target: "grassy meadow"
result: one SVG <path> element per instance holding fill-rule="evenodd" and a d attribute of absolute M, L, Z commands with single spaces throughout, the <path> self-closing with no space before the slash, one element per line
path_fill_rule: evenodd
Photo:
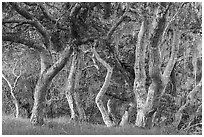
<path fill-rule="evenodd" d="M 16 118 L 9 116 L 3 116 L 2 119 L 2 134 L 5 135 L 149 135 L 170 134 L 179 134 L 173 130 L 169 132 L 164 131 L 159 128 L 154 128 L 150 130 L 143 129 L 130 125 L 122 127 L 111 127 L 109 128 L 104 125 L 96 125 L 88 123 L 78 123 L 71 121 L 69 121 L 69 118 L 63 117 L 54 119 L 50 119 L 46 120 L 46 124 L 40 127 L 41 126 L 34 126 L 30 124 L 29 119 L 20 118 Z"/>

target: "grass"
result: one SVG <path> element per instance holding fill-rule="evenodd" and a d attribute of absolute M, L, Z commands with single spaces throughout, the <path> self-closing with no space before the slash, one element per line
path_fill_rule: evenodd
<path fill-rule="evenodd" d="M 29 119 L 17 118 L 16 118 L 9 116 L 3 116 L 2 119 L 2 134 L 5 135 L 152 135 L 165 134 L 158 128 L 154 128 L 150 130 L 143 129 L 136 127 L 134 127 L 130 125 L 122 127 L 111 127 L 109 128 L 103 125 L 96 125 L 88 123 L 77 123 L 69 120 L 68 118 L 64 117 L 53 119 L 49 119 L 47 120 L 45 125 L 41 126 L 34 126 L 30 124 Z"/>

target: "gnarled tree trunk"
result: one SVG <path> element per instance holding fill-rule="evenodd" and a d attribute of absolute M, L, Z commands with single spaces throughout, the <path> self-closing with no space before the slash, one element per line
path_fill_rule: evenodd
<path fill-rule="evenodd" d="M 107 72 L 104 83 L 96 97 L 95 101 L 101 113 L 103 120 L 107 127 L 109 127 L 114 126 L 114 122 L 110 119 L 108 112 L 105 107 L 102 101 L 104 94 L 105 94 L 110 83 L 111 78 L 113 70 L 113 68 L 101 58 L 100 57 L 98 53 L 96 51 L 94 46 L 93 50 L 92 50 L 97 60 L 105 67 L 106 67 L 107 71 Z"/>
<path fill-rule="evenodd" d="M 153 116 L 157 109 L 160 103 L 159 98 L 161 94 L 163 87 L 162 82 L 162 78 L 160 68 L 160 60 L 159 43 L 163 32 L 165 28 L 166 16 L 167 11 L 169 7 L 164 11 L 162 11 L 162 9 L 159 5 L 158 9 L 155 20 L 154 20 L 152 25 L 153 27 L 150 39 L 150 49 L 149 72 L 152 82 L 149 87 L 148 92 L 146 95 L 145 84 L 145 78 L 146 78 L 144 65 L 145 57 L 145 46 L 144 42 L 145 30 L 146 29 L 145 25 L 146 21 L 144 21 L 141 27 L 140 31 L 138 35 L 138 40 L 135 55 L 136 53 L 135 62 L 135 67 L 134 65 L 135 72 L 134 91 L 136 96 L 137 106 L 137 113 L 136 126 L 143 127 L 151 128 L 152 126 L 152 120 Z M 166 3 L 161 3 L 162 7 L 166 7 Z"/>
<path fill-rule="evenodd" d="M 70 57 L 73 51 L 72 47 L 68 48 L 66 48 L 59 60 L 55 63 L 56 64 L 51 65 L 48 57 L 49 55 L 46 58 L 45 56 L 47 55 L 46 52 L 40 52 L 41 58 L 41 65 L 46 67 L 41 68 L 41 73 L 36 86 L 35 88 L 34 99 L 34 105 L 32 110 L 32 114 L 30 120 L 33 125 L 42 125 L 44 122 L 44 116 L 43 111 L 45 99 L 45 94 L 46 96 L 47 89 L 55 75 L 63 68 Z"/>
<path fill-rule="evenodd" d="M 35 125 L 42 125 L 44 122 L 43 117 L 44 119 L 44 116 L 43 112 L 46 93 L 47 89 L 49 86 L 51 82 L 49 79 L 48 75 L 46 75 L 46 71 L 50 66 L 52 62 L 51 61 L 51 56 L 48 52 L 44 51 L 40 51 L 42 52 L 39 52 L 41 61 L 41 69 L 40 76 L 38 80 L 37 84 L 35 88 L 34 97 L 34 103 L 32 111 L 31 119 L 31 123 L 33 123 Z"/>

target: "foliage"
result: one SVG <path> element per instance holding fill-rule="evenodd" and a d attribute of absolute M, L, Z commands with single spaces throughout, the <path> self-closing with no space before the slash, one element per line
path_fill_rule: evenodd
<path fill-rule="evenodd" d="M 123 2 L 113 2 L 109 3 L 97 2 L 90 3 L 84 2 L 55 2 L 35 3 L 19 2 L 20 7 L 28 11 L 50 35 L 50 46 L 46 48 L 52 56 L 52 64 L 58 60 L 64 50 L 71 42 L 79 39 L 77 50 L 82 51 L 83 56 L 82 60 L 84 64 L 80 81 L 79 95 L 87 117 L 87 122 L 98 124 L 103 124 L 101 115 L 95 103 L 95 98 L 103 83 L 106 73 L 106 69 L 99 63 L 93 60 L 91 49 L 94 40 L 100 41 L 96 48 L 99 55 L 111 65 L 114 69 L 110 85 L 107 92 L 113 95 L 133 100 L 134 96 L 131 85 L 132 85 L 135 77 L 133 68 L 135 60 L 135 46 L 137 42 L 137 37 L 144 13 L 151 22 L 155 17 L 155 8 L 160 4 L 148 2 L 143 3 L 133 2 L 129 3 Z M 174 115 L 183 104 L 185 104 L 187 95 L 196 85 L 201 80 L 202 68 L 202 42 L 201 38 L 202 30 L 202 4 L 194 2 L 180 3 L 171 3 L 167 17 L 167 23 L 171 22 L 166 33 L 162 38 L 160 47 L 161 57 L 161 71 L 163 72 L 170 58 L 172 46 L 173 30 L 176 26 L 182 33 L 180 40 L 178 55 L 171 78 L 165 90 L 165 94 L 160 98 L 161 102 L 156 115 L 155 125 L 159 126 L 164 122 L 166 126 L 170 126 L 174 119 Z M 31 46 L 3 40 L 2 47 L 2 71 L 8 78 L 13 83 L 15 78 L 12 74 L 13 68 L 16 67 L 16 72 L 21 72 L 21 77 L 14 92 L 20 102 L 24 105 L 29 103 L 32 109 L 33 103 L 33 94 L 40 71 L 40 59 L 39 54 L 31 44 Z M 22 16 L 15 11 L 11 3 L 2 2 L 2 36 L 11 35 L 17 36 L 28 40 L 32 40 L 41 45 L 46 46 L 46 40 L 35 26 L 31 23 L 29 23 L 29 19 Z M 46 96 L 47 102 L 54 97 L 59 98 L 46 105 L 45 114 L 47 118 L 55 118 L 70 115 L 70 110 L 63 91 L 65 81 L 69 73 L 71 60 L 67 64 L 53 79 Z M 191 121 L 195 111 L 197 111 L 198 105 L 202 103 L 202 97 L 200 92 L 195 96 L 196 100 L 194 104 L 185 109 L 179 129 L 185 129 Z M 9 114 L 13 114 L 15 110 L 9 90 L 5 82 L 2 79 L 2 102 L 3 113 Z M 106 132 L 99 132 L 100 130 L 104 131 L 109 130 L 106 134 L 119 134 L 121 133 L 128 134 L 128 130 L 120 128 L 111 130 L 99 127 L 94 133 L 90 131 L 94 129 L 93 125 L 87 125 L 92 129 L 86 132 L 79 129 L 80 133 L 84 133 L 93 134 L 98 132 L 102 134 Z M 125 16 L 123 21 L 118 25 L 109 40 L 106 39 L 108 33 L 117 23 L 123 16 Z M 80 8 L 74 19 L 69 18 L 73 7 L 78 4 Z M 118 104 L 116 113 L 121 120 L 120 113 L 122 106 L 128 102 L 121 102 L 117 100 L 114 104 Z M 149 66 L 149 49 L 147 45 L 145 61 L 145 68 L 148 74 Z M 200 132 L 200 125 L 188 129 L 188 135 L 196 131 Z M 202 122 L 202 116 L 198 115 L 191 124 L 194 125 Z M 105 105 L 109 99 L 113 99 L 113 96 L 106 95 L 103 101 Z M 147 73 L 146 85 L 149 87 L 151 80 Z M 21 108 L 21 113 L 23 117 L 27 114 L 25 108 Z M 116 58 L 120 61 L 123 72 L 118 66 Z M 129 127 L 130 133 L 136 134 L 138 132 Z M 127 89 L 126 82 L 131 86 Z M 98 67 L 88 67 L 94 64 Z M 55 125 L 59 129 L 59 122 Z M 150 25 L 149 33 L 153 27 Z M 34 128 L 30 126 L 29 132 Z M 47 132 L 51 130 L 45 127 Z M 126 78 L 123 73 L 128 74 Z M 64 131 L 58 133 L 66 134 Z M 130 77 L 130 81 L 126 80 Z M 73 130 L 73 134 L 77 133 Z M 16 61 L 19 61 L 16 66 Z"/>

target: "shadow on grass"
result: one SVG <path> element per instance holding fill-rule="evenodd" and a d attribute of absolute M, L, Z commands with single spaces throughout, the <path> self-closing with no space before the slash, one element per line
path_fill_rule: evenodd
<path fill-rule="evenodd" d="M 17 118 L 7 116 L 3 116 L 2 119 L 2 134 L 5 135 L 67 135 L 65 134 L 72 135 L 156 135 L 163 134 L 159 128 L 154 128 L 150 130 L 143 129 L 136 127 L 134 127 L 130 125 L 122 127 L 112 127 L 108 128 L 103 125 L 95 125 L 88 123 L 78 123 L 71 121 L 69 121 L 69 118 L 64 117 L 60 118 L 47 120 L 45 125 L 41 126 L 34 126 L 30 124 L 29 119 Z"/>

